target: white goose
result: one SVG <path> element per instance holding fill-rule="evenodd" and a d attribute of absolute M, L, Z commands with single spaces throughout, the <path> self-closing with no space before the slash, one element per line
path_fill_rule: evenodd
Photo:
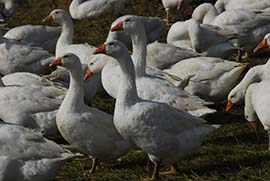
<path fill-rule="evenodd" d="M 116 19 L 111 25 L 112 28 L 114 26 L 124 19 L 130 17 L 135 17 L 140 19 L 144 25 L 146 34 L 147 42 L 147 43 L 151 43 L 159 40 L 163 30 L 164 30 L 164 23 L 160 18 L 156 17 L 134 16 L 136 15 L 125 15 Z M 107 37 L 106 41 L 116 40 L 120 41 L 126 45 L 131 51 L 132 49 L 132 42 L 130 36 L 126 33 L 122 31 L 118 31 L 114 32 L 110 31 Z"/>
<path fill-rule="evenodd" d="M 239 41 L 236 41 L 238 47 L 244 47 L 245 51 L 251 52 L 267 32 L 270 32 L 270 14 L 267 10 L 266 12 L 262 11 L 254 11 L 246 9 L 234 9 L 226 11 L 220 14 L 218 14 L 217 10 L 212 4 L 208 3 L 204 3 L 199 6 L 193 11 L 192 18 L 206 24 L 210 24 L 219 27 L 228 29 L 233 32 L 241 35 L 239 37 Z"/>
<path fill-rule="evenodd" d="M 131 145 L 119 135 L 114 126 L 111 115 L 94 108 L 88 106 L 84 104 L 83 75 L 81 68 L 81 64 L 77 57 L 73 54 L 68 54 L 63 57 L 57 59 L 51 64 L 61 65 L 68 69 L 71 78 L 69 90 L 57 113 L 56 122 L 59 130 L 64 139 L 77 149 L 86 154 L 93 160 L 91 172 L 95 172 L 96 165 L 98 160 L 106 160 L 115 159 L 130 151 Z"/>
<path fill-rule="evenodd" d="M 1 144 L 0 149 L 0 180 L 4 181 L 8 181 L 10 180 L 15 181 L 38 180 L 42 181 L 53 180 L 56 176 L 59 170 L 66 160 L 72 158 L 76 155 L 66 151 L 54 142 L 46 139 L 39 133 L 29 129 L 19 126 L 10 124 L 0 123 L 0 140 Z"/>
<path fill-rule="evenodd" d="M 29 86 L 12 85 L 8 86 L 4 85 L 1 78 L 0 83 L 0 107 L 1 105 L 0 114 L 0 119 L 6 122 L 13 123 L 38 130 L 42 131 L 47 135 L 54 135 L 58 133 L 56 126 L 55 120 L 56 112 L 60 105 L 62 101 L 61 97 L 57 98 L 53 98 L 49 96 L 40 90 Z"/>
<path fill-rule="evenodd" d="M 228 111 L 232 108 L 234 104 L 241 104 L 244 102 L 244 98 L 248 87 L 249 87 L 250 84 L 262 81 L 263 80 L 268 80 L 270 79 L 270 75 L 269 71 L 270 67 L 270 62 L 268 59 L 268 62 L 264 65 L 258 65 L 251 68 L 246 74 L 242 80 L 236 87 L 232 89 L 228 96 L 227 102 L 227 106 L 226 111 Z M 257 46 L 254 50 L 255 53 L 260 50 L 264 48 L 269 48 L 270 40 L 270 34 L 266 34 L 264 38 Z"/>
<path fill-rule="evenodd" d="M 56 57 L 61 57 L 67 53 L 72 53 L 78 56 L 82 64 L 84 70 L 86 70 L 88 62 L 90 61 L 92 56 L 93 56 L 92 52 L 93 52 L 95 47 L 92 46 L 85 43 L 86 44 L 72 44 L 73 38 L 73 23 L 71 17 L 64 10 L 58 9 L 54 9 L 45 19 L 44 17 L 43 22 L 53 21 L 61 25 L 62 27 L 62 31 L 60 36 L 57 42 L 56 49 Z M 101 82 L 101 76 L 100 74 L 96 74 L 93 76 L 85 82 L 84 83 L 84 87 L 86 99 L 87 101 L 91 101 L 94 97 L 99 89 L 102 87 Z M 65 68 L 60 68 L 54 73 L 52 73 L 51 78 L 57 79 L 58 78 L 64 78 L 64 82 L 69 82 L 69 77 L 68 72 Z"/>
<path fill-rule="evenodd" d="M 32 46 L 36 46 L 41 47 L 46 50 L 52 53 L 55 52 L 56 43 L 61 33 L 61 27 L 55 27 L 43 26 L 35 25 L 37 26 L 31 25 L 23 25 L 25 26 L 20 26 L 13 28 L 7 32 L 5 33 L 4 37 L 10 39 L 20 41 L 24 41 L 31 44 Z"/>
<path fill-rule="evenodd" d="M 216 102 L 226 100 L 228 94 L 231 90 L 237 83 L 243 72 L 247 66 L 246 64 L 238 63 L 217 58 L 209 57 L 197 57 L 199 58 L 194 58 L 183 60 L 175 64 L 168 69 L 164 70 L 165 71 L 182 79 L 187 80 L 186 84 L 183 88 L 184 90 L 193 95 L 196 95 L 206 100 Z"/>
<path fill-rule="evenodd" d="M 156 76 L 152 75 L 148 75 L 146 72 L 146 41 L 143 23 L 135 17 L 126 17 L 123 21 L 119 22 L 116 26 L 112 27 L 111 31 L 123 30 L 130 35 L 132 40 L 133 46 L 133 53 L 132 55 L 136 73 L 136 80 L 138 91 L 139 96 L 145 99 L 149 100 L 153 100 L 166 103 L 178 109 L 185 110 L 196 116 L 203 116 L 216 111 L 209 109 L 204 105 L 209 104 L 196 96 L 192 96 L 187 93 L 166 80 Z M 102 82 L 103 86 L 107 92 L 113 94 L 113 96 L 117 96 L 119 89 L 119 85 L 115 82 L 119 82 L 121 78 L 121 72 L 118 64 L 115 60 L 110 62 L 106 65 L 102 71 Z"/>
<path fill-rule="evenodd" d="M 257 10 L 261 10 L 269 8 L 270 4 L 270 1 L 268 0 L 236 0 L 238 1 L 232 0 L 217 0 L 215 4 L 215 6 L 220 14 L 221 12 L 233 9 L 240 9 Z"/>
<path fill-rule="evenodd" d="M 233 40 L 239 37 L 234 32 L 214 26 L 209 25 L 201 24 L 197 21 L 193 19 L 191 19 L 184 22 L 178 22 L 172 25 L 167 35 L 167 43 L 171 44 L 178 47 L 193 49 L 199 53 L 206 52 L 208 56 L 215 57 L 225 58 L 231 55 L 232 52 L 240 50 L 232 44 L 235 42 Z"/>
<path fill-rule="evenodd" d="M 18 72 L 10 74 L 9 74 L 3 77 L 2 76 L 3 83 L 7 86 L 18 85 L 25 86 L 29 86 L 39 90 L 44 93 L 49 97 L 56 98 L 60 96 L 60 97 L 65 95 L 67 91 L 67 87 L 66 89 L 62 84 L 54 82 L 44 78 L 32 73 L 24 72 Z"/>
<path fill-rule="evenodd" d="M 20 42 L 13 40 L 9 40 L 1 37 L 0 40 L 0 74 L 4 75 L 16 72 L 30 72 L 34 73 L 39 74 L 45 73 L 48 69 L 48 65 L 53 61 L 54 57 L 51 56 L 47 51 L 43 49 L 38 47 L 34 47 L 22 42 Z"/>
<path fill-rule="evenodd" d="M 206 125 L 202 119 L 196 118 L 185 112 L 174 108 L 166 104 L 142 99 L 138 95 L 136 87 L 135 78 L 136 77 L 133 64 L 127 48 L 120 41 L 111 41 L 104 44 L 97 49 L 94 53 L 104 53 L 117 59 L 121 70 L 121 88 L 118 93 L 115 107 L 114 118 L 114 124 L 121 135 L 126 139 L 133 142 L 147 153 L 151 161 L 155 164 L 155 168 L 152 177 L 153 180 L 159 178 L 159 169 L 161 165 L 173 165 L 170 173 L 175 171 L 176 162 L 187 156 L 198 152 L 202 142 L 208 134 L 217 128 L 210 125 Z"/>
<path fill-rule="evenodd" d="M 259 121 L 261 122 L 265 130 L 267 131 L 269 140 L 268 147 L 269 152 L 270 150 L 270 122 L 269 111 L 270 99 L 269 95 L 270 87 L 270 80 L 266 80 L 259 83 L 254 83 L 249 86 L 246 92 L 245 99 L 245 116 L 246 118 L 252 126 L 256 129 L 257 127 L 256 122 Z"/>
<path fill-rule="evenodd" d="M 119 14 L 123 12 L 125 8 L 124 2 L 126 1 L 124 0 L 72 0 L 72 1 L 69 7 L 69 11 L 73 19 L 78 19 L 78 20 L 86 18 L 92 18 L 97 17 L 101 15 L 112 13 L 117 14 Z"/>

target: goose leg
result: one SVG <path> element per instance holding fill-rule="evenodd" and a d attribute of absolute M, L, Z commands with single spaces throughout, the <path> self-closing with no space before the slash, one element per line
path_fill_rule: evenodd
<path fill-rule="evenodd" d="M 98 159 L 94 158 L 92 160 L 92 166 L 90 171 L 88 172 L 93 173 L 97 170 L 96 169 L 98 163 Z"/>
<path fill-rule="evenodd" d="M 154 163 L 154 170 L 152 176 L 150 180 L 155 180 L 159 179 L 159 172 L 160 166 L 160 162 L 151 161 Z"/>
<path fill-rule="evenodd" d="M 175 175 L 177 172 L 177 164 L 176 163 L 171 165 L 171 170 L 170 171 L 160 172 L 159 174 L 163 176 L 166 175 Z"/>
<path fill-rule="evenodd" d="M 170 26 L 169 15 L 170 11 L 169 13 L 169 9 L 166 9 L 166 25 L 169 26 Z"/>

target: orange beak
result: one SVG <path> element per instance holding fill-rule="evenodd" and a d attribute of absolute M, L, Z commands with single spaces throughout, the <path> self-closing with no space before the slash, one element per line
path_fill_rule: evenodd
<path fill-rule="evenodd" d="M 93 53 L 94 54 L 106 54 L 106 46 L 107 45 L 103 44 L 97 48 Z"/>
<path fill-rule="evenodd" d="M 42 22 L 47 23 L 47 22 L 51 22 L 53 19 L 52 15 L 49 15 L 43 19 Z"/>
<path fill-rule="evenodd" d="M 62 58 L 58 57 L 60 58 L 56 58 L 56 60 L 49 64 L 49 68 L 50 67 L 58 65 L 62 65 Z"/>
<path fill-rule="evenodd" d="M 251 126 L 253 130 L 254 128 L 255 134 L 256 132 L 256 137 L 259 138 L 259 134 L 257 122 L 255 121 L 250 121 L 248 122 L 249 126 Z"/>
<path fill-rule="evenodd" d="M 86 72 L 84 76 L 84 80 L 86 80 L 93 74 L 90 69 L 91 68 L 87 68 Z"/>
<path fill-rule="evenodd" d="M 255 53 L 264 48 L 265 48 L 269 47 L 266 39 L 263 39 L 257 46 L 254 50 L 253 52 Z"/>
<path fill-rule="evenodd" d="M 227 104 L 225 111 L 228 112 L 233 106 L 233 104 L 231 100 L 229 100 L 228 99 Z"/>
<path fill-rule="evenodd" d="M 182 4 L 183 0 L 178 0 L 178 3 L 177 10 L 180 11 L 182 7 Z"/>
<path fill-rule="evenodd" d="M 111 28 L 111 30 L 112 32 L 117 31 L 124 30 L 123 27 L 123 22 L 121 21 L 119 22 L 114 26 Z"/>

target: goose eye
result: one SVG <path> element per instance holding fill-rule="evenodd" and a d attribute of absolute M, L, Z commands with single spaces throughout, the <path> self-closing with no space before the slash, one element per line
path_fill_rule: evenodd
<path fill-rule="evenodd" d="M 90 65 L 93 65 L 95 63 L 91 62 Z"/>
<path fill-rule="evenodd" d="M 127 19 L 126 22 L 130 22 L 130 19 Z"/>
<path fill-rule="evenodd" d="M 107 45 L 111 46 L 115 44 L 114 43 L 110 43 Z"/>
<path fill-rule="evenodd" d="M 68 58 L 68 55 L 66 55 L 62 58 Z"/>

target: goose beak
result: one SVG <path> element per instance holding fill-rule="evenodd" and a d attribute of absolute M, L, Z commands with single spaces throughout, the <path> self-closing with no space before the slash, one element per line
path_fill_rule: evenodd
<path fill-rule="evenodd" d="M 43 19 L 42 22 L 44 23 L 51 22 L 53 19 L 52 15 L 49 15 Z"/>
<path fill-rule="evenodd" d="M 62 65 L 62 58 L 58 57 L 60 58 L 56 58 L 54 62 L 53 60 L 53 62 L 49 64 L 49 68 L 50 67 L 58 65 Z"/>
<path fill-rule="evenodd" d="M 93 74 L 91 70 L 89 69 L 91 68 L 87 68 L 86 72 L 84 76 L 84 80 L 86 80 Z"/>
<path fill-rule="evenodd" d="M 228 99 L 227 104 L 225 111 L 228 112 L 233 106 L 233 104 L 231 100 L 229 100 Z"/>
<path fill-rule="evenodd" d="M 106 54 L 106 46 L 107 45 L 103 44 L 97 48 L 94 52 L 93 54 Z"/>
<path fill-rule="evenodd" d="M 258 125 L 256 121 L 249 121 L 248 123 L 251 128 L 255 131 L 257 139 L 258 137 L 259 139 Z"/>
<path fill-rule="evenodd" d="M 112 32 L 117 31 L 124 30 L 123 27 L 123 22 L 121 21 L 119 22 L 114 26 L 111 28 L 111 30 Z"/>
<path fill-rule="evenodd" d="M 179 12 L 182 8 L 183 0 L 178 0 L 178 4 L 177 9 Z"/>
<path fill-rule="evenodd" d="M 257 46 L 254 50 L 253 52 L 255 53 L 264 48 L 265 48 L 269 47 L 266 39 L 263 39 Z"/>

